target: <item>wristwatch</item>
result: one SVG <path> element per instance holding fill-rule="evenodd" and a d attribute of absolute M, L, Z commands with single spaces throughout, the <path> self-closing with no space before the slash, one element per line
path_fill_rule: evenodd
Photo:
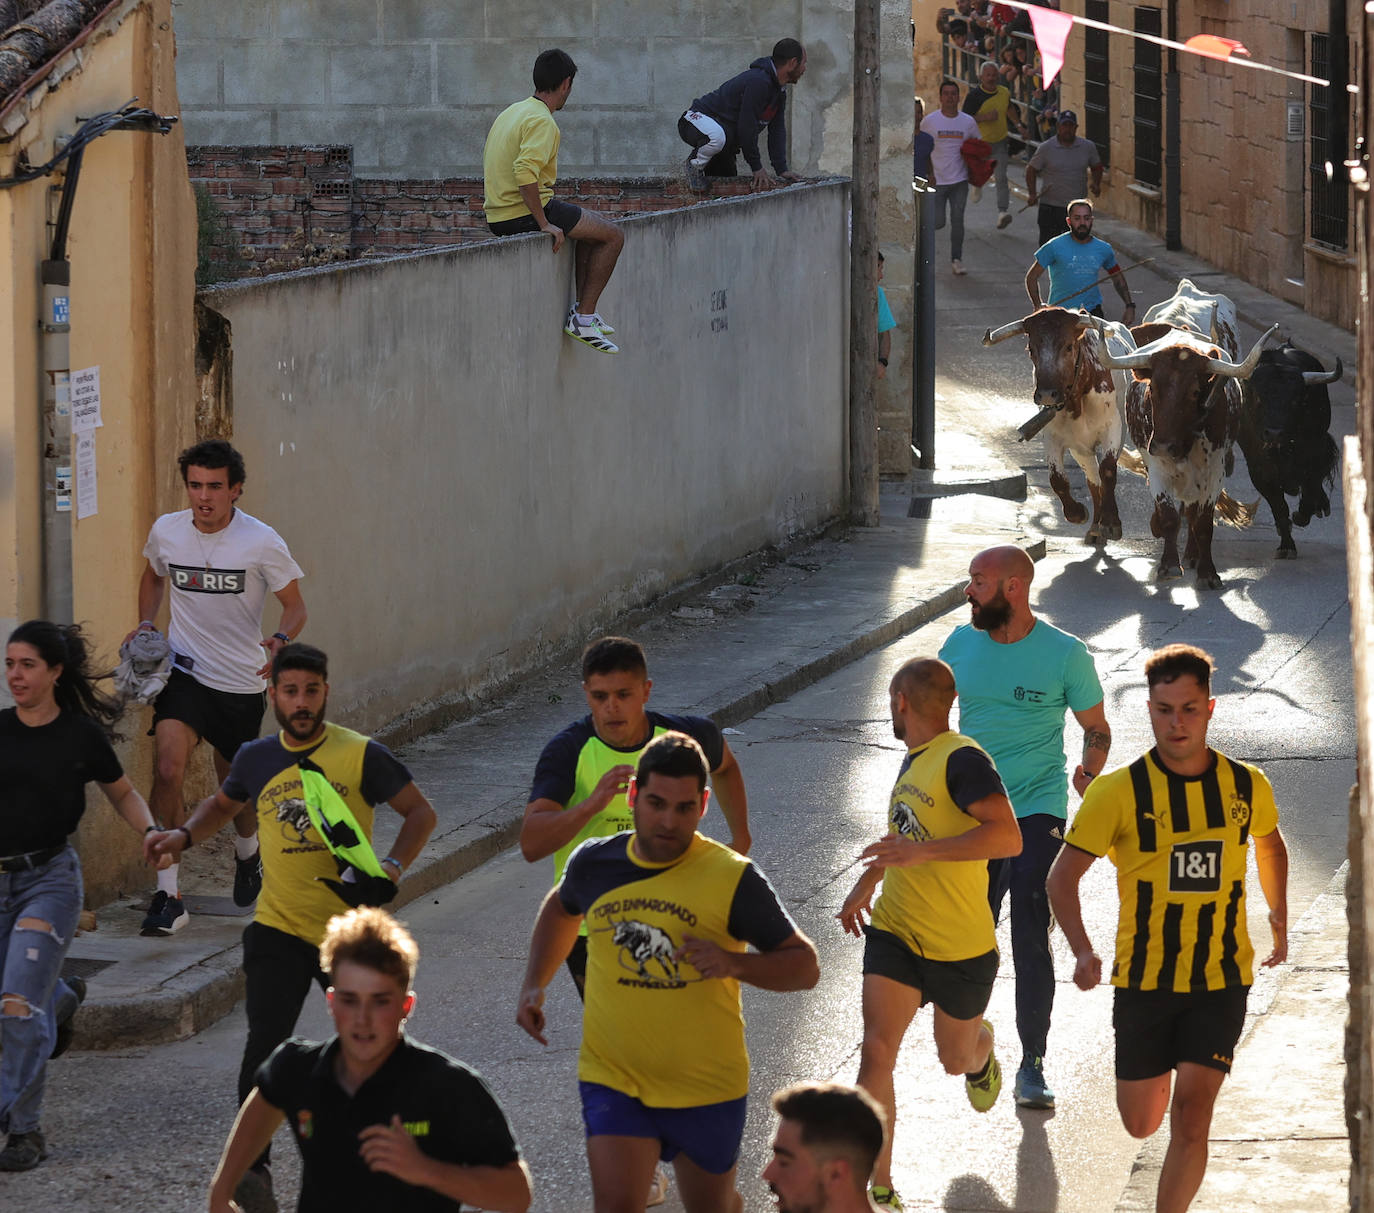
<path fill-rule="evenodd" d="M 278 631 L 272 634 L 272 638 L 280 640 L 283 644 L 287 644 L 291 642 L 291 638 L 283 632 Z"/>

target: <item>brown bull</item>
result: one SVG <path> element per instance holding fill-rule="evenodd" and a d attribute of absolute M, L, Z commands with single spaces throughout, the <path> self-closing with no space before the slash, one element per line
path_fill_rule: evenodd
<path fill-rule="evenodd" d="M 1223 477 L 1233 469 L 1232 447 L 1239 428 L 1243 396 L 1239 384 L 1253 373 L 1265 341 L 1278 329 L 1276 325 L 1257 342 L 1243 363 L 1235 363 L 1207 338 L 1193 332 L 1159 324 L 1140 326 L 1132 332 L 1140 348 L 1122 358 L 1104 350 L 1104 365 L 1134 373 L 1126 400 L 1126 421 L 1133 441 L 1142 453 L 1155 503 L 1151 532 L 1165 541 L 1155 579 L 1163 581 L 1182 576 L 1177 540 L 1181 508 L 1190 528 L 1184 560 L 1196 569 L 1199 589 L 1222 588 L 1211 551 L 1215 507 L 1222 495 Z"/>
<path fill-rule="evenodd" d="M 1121 397 L 1124 393 L 1124 377 L 1104 367 L 1098 355 L 1101 345 L 1088 342 L 1084 333 L 1095 324 L 1087 313 L 1048 306 L 998 329 L 986 331 L 982 341 L 986 347 L 1024 332 L 1035 374 L 1034 401 L 1038 408 L 1055 411 L 1044 432 L 1051 487 L 1061 502 L 1066 521 L 1079 524 L 1087 519 L 1087 511 L 1075 498 L 1065 473 L 1065 452 L 1071 453 L 1086 475 L 1094 513 L 1085 541 L 1098 543 L 1121 537 L 1122 531 L 1116 498 L 1117 461 L 1122 437 Z M 1135 347 L 1125 326 L 1100 324 L 1109 350 L 1124 355 Z"/>

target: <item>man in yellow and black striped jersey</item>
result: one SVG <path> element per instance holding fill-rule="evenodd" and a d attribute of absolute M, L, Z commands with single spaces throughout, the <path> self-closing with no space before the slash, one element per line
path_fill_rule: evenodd
<path fill-rule="evenodd" d="M 1254 839 L 1260 886 L 1269 907 L 1274 949 L 1260 964 L 1273 967 L 1287 959 L 1287 856 L 1270 782 L 1258 767 L 1229 758 L 1207 746 L 1207 730 L 1216 701 L 1210 695 L 1212 657 L 1194 646 L 1174 644 L 1156 651 L 1146 663 L 1149 713 L 1156 746 L 1134 763 L 1093 780 L 1047 881 L 1051 905 L 1076 958 L 1074 981 L 1084 991 L 1099 985 L 1103 968 L 1083 925 L 1079 894 L 1080 879 L 1096 859 L 1106 854 L 1117 868 L 1121 904 L 1113 971 L 1118 1109 L 1125 1129 L 1138 1139 L 1158 1130 L 1172 1098 L 1171 1137 L 1158 1184 L 1157 1213 L 1184 1213 L 1204 1179 L 1211 1113 L 1243 1027 L 1254 956 L 1246 925 L 1245 875 L 1249 840 Z"/>

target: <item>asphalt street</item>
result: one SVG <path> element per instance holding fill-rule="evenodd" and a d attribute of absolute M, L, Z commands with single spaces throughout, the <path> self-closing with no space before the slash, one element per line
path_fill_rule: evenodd
<path fill-rule="evenodd" d="M 1096 656 L 1114 736 L 1111 764 L 1128 761 L 1150 745 L 1141 668 L 1145 654 L 1161 643 L 1182 639 L 1208 646 L 1219 664 L 1213 739 L 1221 748 L 1264 766 L 1274 782 L 1293 861 L 1289 918 L 1296 924 L 1345 860 L 1346 794 L 1355 776 L 1343 527 L 1338 512 L 1298 533 L 1299 561 L 1273 563 L 1276 536 L 1266 509 L 1249 532 L 1219 531 L 1216 550 L 1225 590 L 1199 594 L 1189 578 L 1160 587 L 1150 582 L 1156 555 L 1142 480 L 1122 476 L 1123 540 L 1101 551 L 1083 545 L 1048 491 L 1038 443 L 1016 445 L 1013 428 L 1031 414 L 1028 359 L 1014 340 L 987 352 L 977 342 L 983 330 L 1021 315 L 1020 287 L 1034 234 L 1027 219 L 998 235 L 989 204 L 970 212 L 969 279 L 941 283 L 938 390 L 941 400 L 940 465 L 1025 466 L 1032 486 L 1023 521 L 1048 539 L 1048 555 L 1038 566 L 1031 602 L 1044 619 L 1083 636 Z M 967 612 L 958 609 L 740 724 L 730 738 L 749 784 L 756 857 L 821 953 L 822 983 L 805 994 L 746 993 L 754 1094 L 739 1172 L 747 1210 L 773 1207 L 758 1175 L 767 1159 L 770 1090 L 798 1078 L 854 1078 L 859 1040 L 859 945 L 842 934 L 832 917 L 852 882 L 860 846 L 882 833 L 886 800 L 902 749 L 891 735 L 885 688 L 892 669 L 908 656 L 933 652 Z M 899 1065 L 896 1178 L 909 1208 L 1105 1213 L 1117 1208 L 1139 1148 L 1118 1125 L 1112 1100 L 1110 992 L 1079 993 L 1071 984 L 1072 962 L 1057 935 L 1059 990 L 1046 1073 L 1060 1099 L 1055 1114 L 1019 1111 L 1006 1093 L 992 1113 L 979 1117 L 935 1061 L 927 1013 L 918 1017 Z M 423 950 L 413 1033 L 477 1066 L 507 1108 L 536 1177 L 536 1210 L 590 1210 L 575 1084 L 578 1004 L 566 977 L 557 978 L 548 1004 L 550 1046 L 543 1049 L 514 1027 L 513 1017 L 529 926 L 552 873 L 510 851 L 404 910 Z M 52 1162 L 29 1176 L 0 1177 L 0 1204 L 32 1213 L 83 1208 L 198 1208 L 225 1131 L 244 1028 L 241 1009 L 211 1028 L 177 1044 L 68 1056 L 53 1084 L 44 1125 L 57 1142 L 120 1138 L 119 1173 L 107 1172 L 110 1189 L 127 1190 L 128 1171 L 150 1177 L 144 1200 L 101 1200 L 100 1179 L 87 1173 L 78 1192 Z M 1102 950 L 1109 948 L 1116 900 L 1109 868 L 1099 863 L 1085 883 L 1087 923 Z M 1016 1065 L 1009 946 L 1003 924 L 1003 963 L 991 1007 L 1004 1065 Z M 1142 306 L 1169 295 L 1173 283 L 1144 273 L 1132 277 Z M 280 1191 L 295 1193 L 295 1150 L 282 1138 L 276 1168 Z M 322 998 L 312 996 L 299 1030 L 318 1037 L 328 1031 Z M 1261 895 L 1251 879 L 1251 928 L 1260 949 L 1268 936 Z M 728 662 L 705 619 L 699 624 L 702 662 Z M 1334 392 L 1338 430 L 1349 433 L 1353 417 L 1349 389 Z M 1195 1210 L 1234 1208 L 1204 1186 Z M 642 1025 L 673 1049 L 673 1024 Z M 658 683 L 654 703 L 670 709 L 674 687 Z M 1251 997 L 1261 1002 L 1277 978 L 1264 974 Z M 579 712 L 572 676 L 564 696 L 570 718 Z M 530 772 L 511 771 L 512 795 L 521 793 Z M 1234 495 L 1253 498 L 1239 467 Z M 1078 749 L 1070 727 L 1069 764 Z"/>

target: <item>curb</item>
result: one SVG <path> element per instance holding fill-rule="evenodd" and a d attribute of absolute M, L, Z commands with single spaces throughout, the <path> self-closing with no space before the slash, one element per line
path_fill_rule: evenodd
<path fill-rule="evenodd" d="M 99 1050 L 172 1042 L 189 1038 L 227 1015 L 245 994 L 239 946 L 235 943 L 178 973 L 147 998 L 87 1001 L 77 1013 L 74 1049 Z M 741 694 L 723 693 L 718 703 L 709 701 L 698 710 L 724 728 L 738 724 L 960 605 L 963 599 L 964 576 L 888 619 L 878 622 L 800 666 L 779 668 L 776 676 Z M 407 873 L 402 891 L 388 909 L 393 912 L 453 881 L 504 851 L 517 841 L 524 811 L 522 804 L 480 836 L 468 839 L 442 853 L 419 858 Z M 1025 537 L 1019 545 L 1037 562 L 1046 555 L 1046 539 Z"/>

